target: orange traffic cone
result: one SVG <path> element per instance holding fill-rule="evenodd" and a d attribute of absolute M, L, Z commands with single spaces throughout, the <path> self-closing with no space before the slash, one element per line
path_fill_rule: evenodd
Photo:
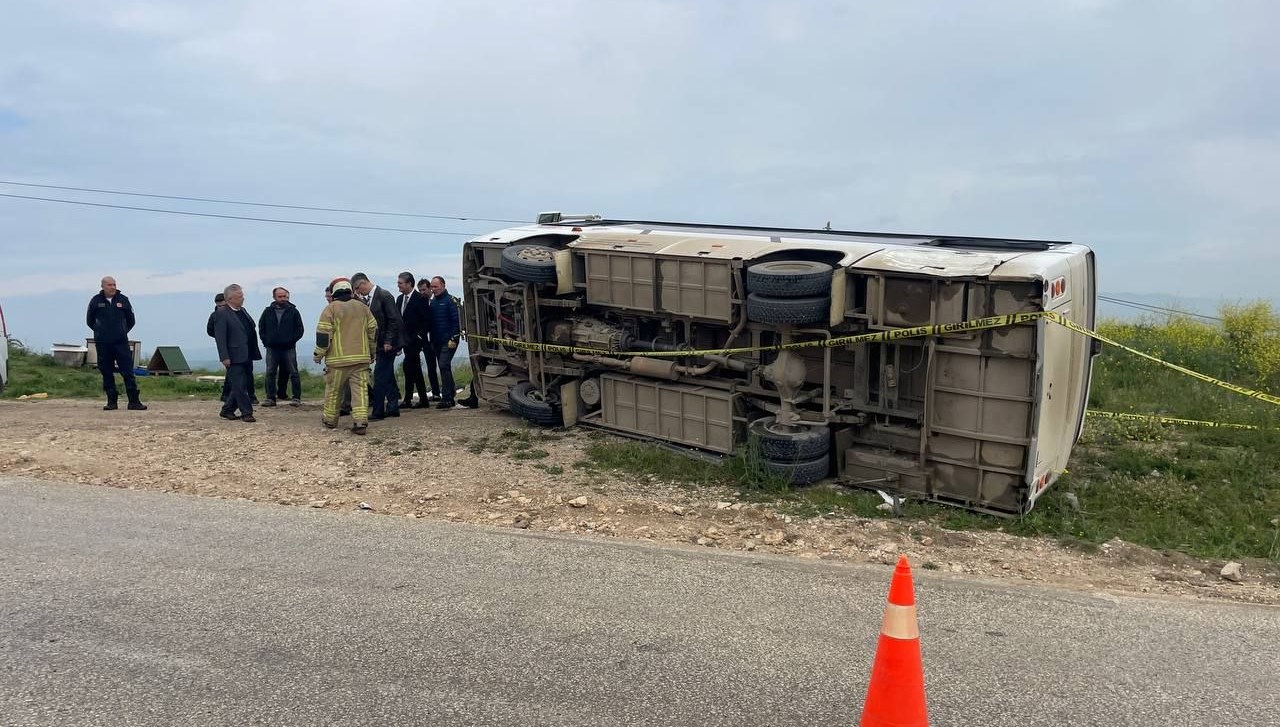
<path fill-rule="evenodd" d="M 924 689 L 923 669 L 910 565 L 905 556 L 901 556 L 893 574 L 879 640 L 861 720 L 860 727 L 927 727 L 928 721 Z"/>

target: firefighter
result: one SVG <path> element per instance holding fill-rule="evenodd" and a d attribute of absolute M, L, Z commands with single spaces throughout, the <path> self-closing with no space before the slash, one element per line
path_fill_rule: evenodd
<path fill-rule="evenodd" d="M 338 278 L 331 283 L 333 301 L 322 312 L 316 330 L 316 346 L 312 357 L 316 363 L 325 362 L 327 366 L 325 377 L 325 394 L 322 419 L 324 426 L 336 429 L 339 419 L 339 406 L 344 388 L 350 391 L 354 433 L 360 435 L 366 434 L 369 417 L 368 382 L 368 367 L 374 356 L 377 331 L 377 324 L 368 306 L 353 298 L 352 286 L 347 278 Z"/>

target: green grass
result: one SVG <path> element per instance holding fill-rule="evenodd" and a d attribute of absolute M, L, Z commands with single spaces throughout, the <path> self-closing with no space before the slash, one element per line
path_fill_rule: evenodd
<path fill-rule="evenodd" d="M 551 455 L 548 451 L 535 445 L 557 441 L 564 438 L 565 434 L 563 430 L 545 430 L 529 428 L 518 429 L 508 428 L 493 435 L 484 435 L 473 441 L 465 442 L 468 451 L 473 454 L 504 454 L 517 461 L 534 461 L 544 459 Z M 555 475 L 563 472 L 562 468 L 556 467 L 557 472 L 552 472 L 544 465 L 534 465 Z"/>
<path fill-rule="evenodd" d="M 1014 534 L 1048 536 L 1087 551 L 1115 536 L 1138 544 L 1212 558 L 1258 557 L 1280 561 L 1280 409 L 1190 378 L 1109 346 L 1095 360 L 1090 409 L 1250 424 L 1257 430 L 1181 427 L 1148 422 L 1090 419 L 1065 475 L 1044 495 L 1030 514 L 1018 519 L 996 518 L 935 504 L 907 502 L 902 516 L 957 529 L 1000 529 Z M 876 493 L 830 486 L 791 490 L 761 469 L 758 456 L 747 448 L 720 464 L 683 457 L 654 445 L 621 441 L 594 431 L 583 437 L 585 459 L 572 466 L 591 480 L 607 470 L 646 476 L 692 488 L 711 486 L 737 489 L 740 499 L 772 503 L 788 514 L 886 517 Z M 1280 317 L 1264 304 L 1223 309 L 1221 326 L 1175 318 L 1128 323 L 1102 322 L 1099 331 L 1126 344 L 1214 377 L 1274 393 L 1280 389 Z M 5 397 L 48 391 L 51 397 L 101 397 L 97 371 L 59 368 L 50 357 L 14 350 L 10 362 L 12 381 Z M 564 431 L 511 428 L 466 443 L 471 453 L 497 453 L 537 463 L 548 455 L 540 445 L 565 437 Z M 146 377 L 138 379 L 145 399 L 215 398 L 220 385 L 196 382 L 193 377 Z M 304 395 L 318 399 L 323 385 L 316 375 L 304 375 Z M 464 387 L 471 372 L 464 367 L 454 374 Z"/>
<path fill-rule="evenodd" d="M 1051 537 L 1089 552 L 1113 537 L 1154 548 L 1219 559 L 1254 557 L 1280 561 L 1280 410 L 1159 366 L 1113 347 L 1106 347 L 1096 360 L 1089 405 L 1093 409 L 1255 425 L 1257 430 L 1171 426 L 1152 422 L 1091 419 L 1065 473 L 1025 517 L 1013 519 L 993 517 L 932 503 L 908 502 L 903 505 L 903 519 L 924 520 L 952 529 L 1001 530 L 1014 534 Z M 1247 306 L 1221 312 L 1227 322 L 1218 327 L 1176 319 L 1135 324 L 1103 323 L 1099 329 L 1111 338 L 1211 376 L 1275 394 L 1280 378 L 1280 344 L 1280 318 L 1265 307 Z M 802 517 L 821 515 L 887 517 L 877 493 L 824 486 L 792 490 L 761 475 L 757 456 L 742 450 L 722 465 L 673 456 L 669 450 L 640 443 L 612 441 L 592 438 L 578 469 L 609 469 L 694 486 L 738 487 L 740 499 L 770 502 L 783 512 Z"/>
<path fill-rule="evenodd" d="M 10 382 L 3 394 L 3 398 L 16 398 L 23 395 L 46 393 L 52 398 L 102 398 L 102 379 L 96 368 L 71 368 L 58 365 L 50 355 L 34 353 L 11 344 L 9 363 Z M 136 378 L 143 400 L 206 399 L 217 399 L 221 392 L 221 382 L 200 382 L 195 377 L 202 375 L 223 376 L 223 371 L 195 371 L 192 375 L 170 376 L 144 376 Z M 319 400 L 323 398 L 324 382 L 322 375 L 302 370 L 301 375 L 304 399 Z M 455 366 L 455 381 L 458 387 L 465 387 L 471 380 L 470 366 Z M 264 374 L 258 372 L 254 379 L 262 398 Z M 122 383 L 117 375 L 117 387 L 123 393 Z"/>

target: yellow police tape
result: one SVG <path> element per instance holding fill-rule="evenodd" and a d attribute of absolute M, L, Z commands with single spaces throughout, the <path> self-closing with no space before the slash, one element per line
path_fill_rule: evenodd
<path fill-rule="evenodd" d="M 1069 320 L 1057 312 L 1047 311 L 1036 311 L 1001 315 L 953 323 L 895 329 L 878 332 L 770 345 L 765 346 L 669 351 L 618 351 L 554 344 L 530 342 L 472 334 L 463 334 L 466 338 L 525 351 L 600 356 L 684 357 L 714 355 L 724 356 L 764 351 L 786 351 L 813 348 L 833 348 L 859 344 L 965 333 L 1029 323 L 1044 319 L 1063 326 L 1077 333 L 1100 341 L 1189 376 L 1244 396 L 1280 406 L 1280 397 L 1233 384 L 1180 366 L 1117 342 Z"/>
<path fill-rule="evenodd" d="M 1057 314 L 1041 312 L 1030 312 L 996 316 L 955 323 L 896 329 L 878 332 L 770 345 L 709 349 L 696 349 L 672 351 L 621 351 L 522 341 L 471 334 L 465 335 L 468 339 L 489 342 L 519 350 L 550 353 L 619 356 L 668 357 L 683 357 L 713 355 L 729 355 L 765 351 L 775 352 L 813 348 L 833 348 L 865 343 L 880 342 L 922 337 L 965 333 L 1026 323 Z"/>
<path fill-rule="evenodd" d="M 1236 393 L 1275 405 L 1280 405 L 1280 398 L 1269 394 L 1226 382 L 1166 361 L 1154 356 L 1124 345 L 1081 326 L 1067 319 L 1056 313 L 1047 313 L 1046 317 L 1063 326 L 1082 335 L 1090 337 L 1194 378 L 1220 387 Z"/>
<path fill-rule="evenodd" d="M 1151 422 L 1155 423 L 1205 427 L 1253 430 L 1260 428 L 1253 425 L 1230 423 L 1149 415 L 1110 412 L 1090 409 L 1085 413 L 1090 416 L 1111 419 Z"/>

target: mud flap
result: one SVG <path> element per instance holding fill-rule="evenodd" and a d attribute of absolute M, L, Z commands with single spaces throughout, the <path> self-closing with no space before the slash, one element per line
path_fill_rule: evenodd
<path fill-rule="evenodd" d="M 580 404 L 579 395 L 580 381 L 575 379 L 560 385 L 560 402 L 564 427 L 574 426 L 579 419 L 580 411 Z"/>

